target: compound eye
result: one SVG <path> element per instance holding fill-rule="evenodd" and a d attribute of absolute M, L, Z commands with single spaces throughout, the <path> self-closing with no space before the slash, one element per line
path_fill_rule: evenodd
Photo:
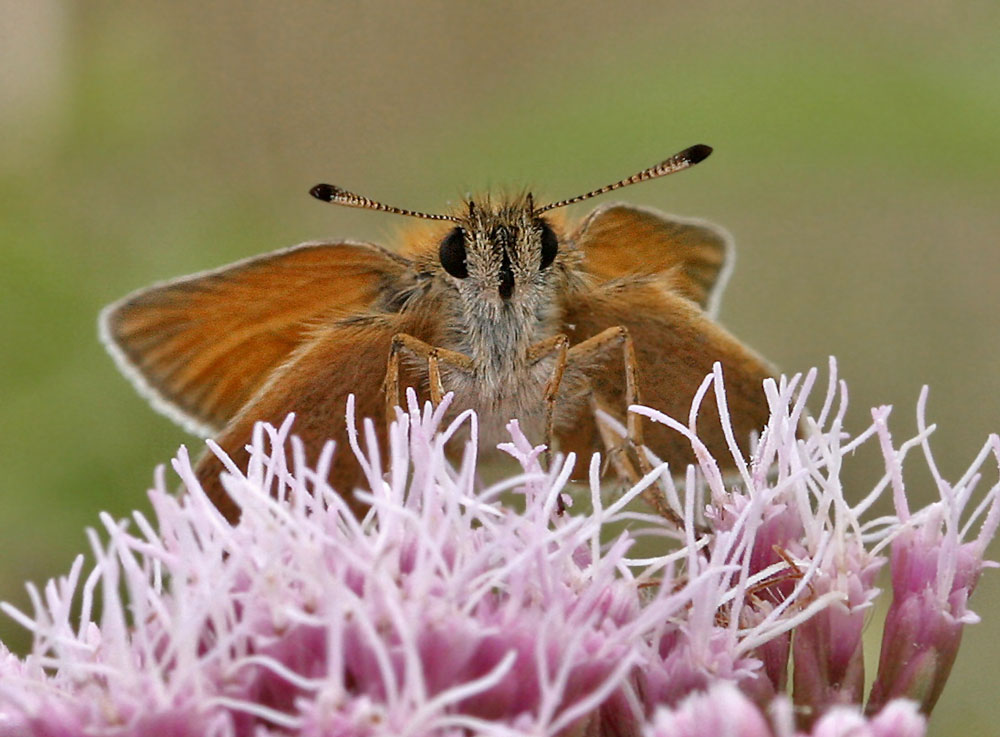
<path fill-rule="evenodd" d="M 443 239 L 439 247 L 439 257 L 442 265 L 448 274 L 456 278 L 463 279 L 467 277 L 465 230 L 460 227 L 456 227 Z"/>
<path fill-rule="evenodd" d="M 539 223 L 541 230 L 541 269 L 546 269 L 553 263 L 558 251 L 558 238 L 555 233 L 544 219 L 540 219 Z"/>

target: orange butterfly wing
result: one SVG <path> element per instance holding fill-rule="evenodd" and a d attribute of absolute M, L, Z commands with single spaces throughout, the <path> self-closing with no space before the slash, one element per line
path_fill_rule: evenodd
<path fill-rule="evenodd" d="M 667 215 L 656 210 L 618 203 L 597 207 L 582 223 L 572 239 L 585 254 L 584 268 L 602 281 L 633 275 L 656 276 L 669 286 L 670 290 L 697 303 L 710 314 L 714 315 L 730 269 L 733 248 L 731 238 L 725 231 L 707 222 Z"/>
<path fill-rule="evenodd" d="M 437 339 L 429 309 L 417 308 L 398 313 L 364 314 L 341 320 L 318 329 L 309 341 L 298 348 L 287 362 L 276 370 L 262 388 L 239 412 L 215 440 L 240 468 L 246 468 L 249 457 L 245 447 L 251 440 L 254 422 L 266 421 L 278 427 L 291 411 L 297 415 L 290 431 L 304 443 L 307 461 L 313 468 L 325 443 L 332 439 L 336 446 L 329 482 L 361 515 L 365 508 L 355 503 L 350 492 L 363 481 L 363 473 L 349 446 L 345 414 L 348 395 L 355 395 L 355 412 L 360 434 L 362 418 L 372 418 L 379 448 L 384 455 L 387 448 L 383 384 L 392 338 L 398 333 L 406 333 L 429 341 Z M 231 521 L 240 513 L 220 483 L 219 474 L 225 469 L 213 453 L 205 453 L 195 470 L 203 487 L 217 507 Z M 400 367 L 401 386 L 421 387 L 427 374 L 404 365 Z"/>
<path fill-rule="evenodd" d="M 330 319 L 394 300 L 412 276 L 410 261 L 371 244 L 340 242 L 336 243 L 308 243 L 140 290 L 104 309 L 100 321 L 102 338 L 119 366 L 155 407 L 197 434 L 210 435 L 222 429 L 299 346 L 308 341 L 314 328 Z"/>
<path fill-rule="evenodd" d="M 566 294 L 561 320 L 573 345 L 614 326 L 627 327 L 635 346 L 641 402 L 686 424 L 694 393 L 717 360 L 723 364 L 727 401 L 736 437 L 745 451 L 750 432 L 761 430 L 769 415 L 761 383 L 773 374 L 773 369 L 759 356 L 711 319 L 707 308 L 716 306 L 726 272 L 726 257 L 730 249 L 728 237 L 711 225 L 695 221 L 681 221 L 653 211 L 622 205 L 613 205 L 597 209 L 578 230 L 575 240 L 584 257 L 582 266 L 594 283 Z M 598 405 L 621 420 L 625 419 L 624 358 L 617 356 L 587 373 Z M 678 433 L 652 422 L 644 422 L 645 441 L 652 451 L 678 469 L 694 461 L 689 442 Z M 587 407 L 557 435 L 562 449 L 588 453 L 604 449 L 593 416 Z M 698 424 L 699 436 L 723 465 L 729 456 L 714 395 L 711 391 L 700 408 Z"/>

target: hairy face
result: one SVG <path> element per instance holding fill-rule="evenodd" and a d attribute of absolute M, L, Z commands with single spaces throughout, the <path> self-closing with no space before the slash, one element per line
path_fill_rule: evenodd
<path fill-rule="evenodd" d="M 531 304 L 537 301 L 548 280 L 548 274 L 559 253 L 559 237 L 545 218 L 534 215 L 530 197 L 516 201 L 498 204 L 470 202 L 467 216 L 445 235 L 439 246 L 439 256 L 442 266 L 465 298 L 482 301 L 499 309 L 510 309 Z"/>

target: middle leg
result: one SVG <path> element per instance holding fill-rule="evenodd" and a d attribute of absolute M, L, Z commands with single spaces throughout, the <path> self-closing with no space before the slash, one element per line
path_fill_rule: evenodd
<path fill-rule="evenodd" d="M 605 366 L 620 355 L 624 363 L 626 418 L 626 436 L 623 442 L 612 429 L 595 417 L 596 423 L 610 460 L 615 466 L 620 476 L 634 484 L 653 469 L 646 455 L 643 438 L 642 417 L 628 411 L 629 406 L 641 403 L 636 355 L 633 341 L 627 329 L 623 325 L 609 328 L 569 349 L 567 357 L 567 366 L 579 369 L 584 374 Z M 680 516 L 669 504 L 664 494 L 656 486 L 649 486 L 642 493 L 644 500 L 660 515 L 679 528 L 683 528 L 683 521 Z M 594 402 L 595 415 L 597 407 Z"/>

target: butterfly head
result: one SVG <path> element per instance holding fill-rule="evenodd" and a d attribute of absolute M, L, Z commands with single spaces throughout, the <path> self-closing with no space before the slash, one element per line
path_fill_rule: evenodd
<path fill-rule="evenodd" d="M 488 198 L 469 200 L 464 213 L 440 241 L 438 253 L 442 267 L 462 292 L 501 304 L 509 303 L 523 294 L 544 288 L 548 275 L 559 254 L 560 239 L 553 225 L 543 217 L 536 215 L 531 195 L 506 200 L 494 201 Z"/>
<path fill-rule="evenodd" d="M 531 194 L 494 202 L 488 198 L 467 201 L 467 209 L 458 214 L 430 214 L 389 206 L 329 184 L 316 185 L 310 192 L 316 198 L 333 203 L 382 211 L 430 220 L 449 221 L 455 224 L 442 238 L 438 247 L 439 264 L 467 303 L 476 300 L 500 307 L 520 304 L 537 310 L 538 295 L 543 293 L 560 260 L 560 239 L 551 222 L 543 216 L 548 211 L 588 199 L 626 186 L 683 170 L 701 161 L 713 151 L 706 145 L 696 145 L 627 178 L 575 197 L 536 207 Z"/>

